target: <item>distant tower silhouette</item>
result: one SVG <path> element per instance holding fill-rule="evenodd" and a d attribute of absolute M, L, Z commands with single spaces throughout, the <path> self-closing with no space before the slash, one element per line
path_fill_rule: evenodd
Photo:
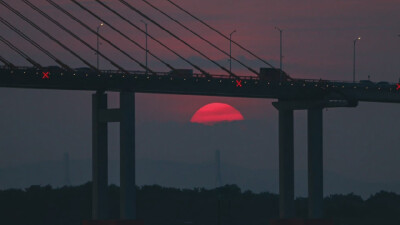
<path fill-rule="evenodd" d="M 221 169 L 220 155 L 220 151 L 218 150 L 216 150 L 215 154 L 216 170 L 216 186 L 218 187 L 222 186 Z"/>
<path fill-rule="evenodd" d="M 69 153 L 64 153 L 64 170 L 65 168 L 64 175 L 64 185 L 69 186 L 71 185 L 69 169 L 70 165 L 69 157 Z"/>

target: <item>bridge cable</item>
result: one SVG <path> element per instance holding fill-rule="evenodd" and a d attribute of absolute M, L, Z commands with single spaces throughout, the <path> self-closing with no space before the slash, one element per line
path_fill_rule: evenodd
<path fill-rule="evenodd" d="M 155 72 L 141 63 L 141 62 L 134 58 L 126 52 L 101 35 L 99 34 L 88 26 L 88 25 L 84 23 L 80 20 L 64 9 L 59 5 L 53 1 L 51 0 L 45 0 L 48 2 L 53 5 L 53 6 L 78 23 L 84 27 L 88 30 L 96 35 L 97 35 L 103 40 L 119 51 L 130 59 L 136 63 L 141 67 L 147 71 L 151 72 L 151 73 L 155 74 Z M 64 27 L 63 29 L 67 29 L 59 23 L 53 19 L 49 18 L 48 19 L 60 27 Z M 97 50 L 95 51 L 98 53 L 99 53 Z M 28 0 L 23 0 L 26 1 Z"/>
<path fill-rule="evenodd" d="M 68 29 L 64 30 L 67 32 L 82 43 L 96 52 L 108 61 L 117 68 L 125 73 L 129 73 L 128 72 L 117 64 L 113 62 L 113 61 L 109 59 L 101 53 L 96 50 L 90 46 L 87 42 L 84 41 L 75 34 L 68 30 Z M 50 36 L 47 32 L 42 29 L 30 20 L 24 16 L 16 10 L 7 4 L 2 0 L 0 0 L 0 3 L 4 5 L 15 14 L 33 26 L 37 29 L 41 31 L 41 32 Z M 94 67 L 96 72 L 97 70 L 98 72 L 97 68 Z"/>
<path fill-rule="evenodd" d="M 228 40 L 230 40 L 231 39 L 218 30 L 209 25 L 202 20 L 195 16 L 191 13 L 184 9 L 183 8 L 172 1 L 170 0 L 166 0 L 170 3 L 193 18 L 201 23 L 210 29 L 214 31 L 223 37 Z M 270 64 L 270 63 L 258 56 L 254 53 L 244 47 L 235 41 L 231 40 L 234 44 L 254 57 L 271 67 L 275 69 L 275 67 Z"/>
<path fill-rule="evenodd" d="M 147 34 L 151 39 L 155 41 L 162 46 L 168 50 L 173 53 L 178 57 L 193 67 L 198 70 L 207 77 L 211 78 L 211 77 L 208 72 L 205 71 L 198 66 L 194 64 L 185 58 L 175 51 L 170 48 L 166 45 L 151 35 L 149 34 Z M 98 0 L 94 0 L 97 2 L 108 10 L 113 13 L 126 22 L 135 28 L 143 33 L 147 33 L 143 29 L 134 24 L 129 20 L 116 11 L 111 8 L 100 1 Z"/>
<path fill-rule="evenodd" d="M 101 56 L 109 62 L 115 67 L 121 71 L 128 74 L 128 72 L 123 68 L 112 60 L 100 52 L 98 51 L 89 44 L 82 39 L 70 30 L 65 27 L 51 17 L 50 16 L 39 9 L 32 4 L 28 4 L 29 6 L 53 23 L 63 30 L 68 33 L 83 44 L 96 53 Z M 26 3 L 29 1 L 25 0 L 23 1 Z"/>
<path fill-rule="evenodd" d="M 34 23 L 32 21 L 25 17 L 2 0 L 0 0 L 0 4 L 4 5 L 6 7 L 15 14 L 28 23 L 32 26 L 50 39 L 55 42 L 60 46 L 73 55 L 83 62 L 85 64 L 95 71 L 99 72 L 96 67 L 95 67 L 88 62 L 62 43 L 58 40 L 52 36 L 47 32 Z"/>
<path fill-rule="evenodd" d="M 203 53 L 186 42 L 170 31 L 164 27 L 136 8 L 130 4 L 123 0 L 118 0 L 126 6 L 133 11 L 134 11 L 163 30 L 193 50 L 217 66 L 221 69 L 228 73 L 230 75 L 236 78 L 238 78 L 238 76 L 227 69 L 215 61 L 211 59 Z"/>
<path fill-rule="evenodd" d="M 17 53 L 25 59 L 35 67 L 39 69 L 43 69 L 43 65 L 42 67 L 38 62 L 35 61 L 27 55 L 22 51 L 15 46 L 4 38 L 4 37 L 0 35 L 0 40 Z"/>
<path fill-rule="evenodd" d="M 8 66 L 10 68 L 16 68 L 16 66 L 12 63 L 10 62 L 6 59 L 0 55 L 0 61 L 6 65 L 4 66 Z"/>
<path fill-rule="evenodd" d="M 87 8 L 82 5 L 76 1 L 74 0 L 71 1 L 87 12 L 96 18 L 101 21 L 109 27 L 118 33 L 122 36 L 129 40 L 129 41 L 133 43 L 141 49 L 145 51 L 147 50 L 135 41 L 130 38 L 119 30 L 113 26 L 105 20 L 100 17 Z M 173 70 L 175 70 L 176 69 L 160 58 L 149 51 L 147 51 L 148 53 L 159 61 L 170 69 Z"/>
<path fill-rule="evenodd" d="M 52 59 L 63 68 L 66 70 L 73 71 L 73 69 L 72 69 L 56 57 L 41 46 L 38 43 L 31 39 L 20 30 L 18 29 L 2 18 L 0 18 L 1 22 L 4 24 L 19 35 L 21 37 L 30 43 L 34 46 Z"/>
<path fill-rule="evenodd" d="M 163 11 L 147 1 L 148 0 L 141 0 L 151 7 L 179 25 L 196 36 L 210 45 L 221 52 L 227 56 L 229 56 L 235 61 L 239 63 L 241 65 L 246 68 L 253 73 L 257 75 L 259 75 L 259 73 L 253 69 L 246 65 L 242 62 L 234 57 L 230 56 L 231 55 L 214 44 L 210 41 L 205 38 L 199 34 L 183 24 L 176 19 L 175 19 L 168 14 Z"/>

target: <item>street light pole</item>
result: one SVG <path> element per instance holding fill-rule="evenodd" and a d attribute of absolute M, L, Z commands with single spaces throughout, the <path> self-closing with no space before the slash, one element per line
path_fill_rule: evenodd
<path fill-rule="evenodd" d="M 400 34 L 396 35 L 400 38 Z M 399 79 L 399 84 L 400 82 L 400 77 Z"/>
<path fill-rule="evenodd" d="M 143 24 L 144 22 L 146 35 L 145 44 L 146 52 L 145 57 L 146 75 L 148 72 L 148 26 L 147 26 L 148 24 L 142 20 L 141 21 Z"/>
<path fill-rule="evenodd" d="M 232 36 L 236 31 L 235 29 L 234 31 L 230 33 L 230 55 L 229 53 L 230 59 L 229 58 L 230 66 L 230 73 L 232 69 L 232 55 L 231 57 L 232 51 Z"/>
<path fill-rule="evenodd" d="M 283 30 L 278 27 L 275 27 L 275 29 L 279 31 L 280 35 L 280 70 L 282 71 L 283 68 L 282 67 L 283 56 L 282 53 L 283 50 L 281 49 L 283 48 L 282 44 L 282 40 Z"/>
<path fill-rule="evenodd" d="M 99 33 L 100 27 L 101 27 L 105 24 L 101 23 L 97 28 L 97 53 L 96 51 L 97 59 L 97 68 L 99 71 L 99 56 L 98 51 L 99 53 L 99 44 L 100 46 L 99 39 Z"/>
<path fill-rule="evenodd" d="M 356 55 L 356 44 L 357 40 L 359 40 L 362 38 L 360 37 L 356 37 L 358 38 L 354 39 L 353 44 L 354 42 L 353 55 L 353 84 L 355 81 L 355 71 Z"/>

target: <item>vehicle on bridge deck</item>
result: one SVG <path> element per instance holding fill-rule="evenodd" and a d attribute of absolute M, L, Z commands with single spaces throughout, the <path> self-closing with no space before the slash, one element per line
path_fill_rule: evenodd
<path fill-rule="evenodd" d="M 375 85 L 375 83 L 369 80 L 360 80 L 359 83 L 365 85 Z"/>
<path fill-rule="evenodd" d="M 80 68 L 76 68 L 74 69 L 78 72 L 85 72 L 87 73 L 92 72 L 96 72 L 94 70 L 88 67 L 78 67 Z"/>
<path fill-rule="evenodd" d="M 1 69 L 10 70 L 23 70 L 25 72 L 38 72 L 36 71 L 41 70 L 35 67 L 16 67 L 14 68 L 4 67 Z"/>
<path fill-rule="evenodd" d="M 66 70 L 58 66 L 47 66 L 42 68 L 45 70 L 46 70 L 54 72 L 60 71 L 64 71 Z"/>
<path fill-rule="evenodd" d="M 293 81 L 293 78 L 292 78 L 283 71 L 279 69 L 269 68 L 260 68 L 260 70 L 259 77 L 261 81 L 276 82 L 284 82 Z"/>
<path fill-rule="evenodd" d="M 377 83 L 376 84 L 376 85 L 381 86 L 389 86 L 390 84 L 390 83 L 385 81 L 381 81 Z"/>
<path fill-rule="evenodd" d="M 192 78 L 193 76 L 193 69 L 176 69 L 171 71 L 167 74 L 170 76 L 176 78 Z"/>

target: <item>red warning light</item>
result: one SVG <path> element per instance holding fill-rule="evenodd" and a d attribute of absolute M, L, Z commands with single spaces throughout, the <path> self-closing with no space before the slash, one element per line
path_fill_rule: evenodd
<path fill-rule="evenodd" d="M 236 80 L 236 87 L 242 87 L 242 80 Z"/>
<path fill-rule="evenodd" d="M 49 72 L 42 72 L 43 76 L 42 79 L 49 79 Z"/>
<path fill-rule="evenodd" d="M 397 85 L 396 90 L 399 90 L 400 88 L 400 83 L 397 83 L 399 84 L 395 84 Z"/>

